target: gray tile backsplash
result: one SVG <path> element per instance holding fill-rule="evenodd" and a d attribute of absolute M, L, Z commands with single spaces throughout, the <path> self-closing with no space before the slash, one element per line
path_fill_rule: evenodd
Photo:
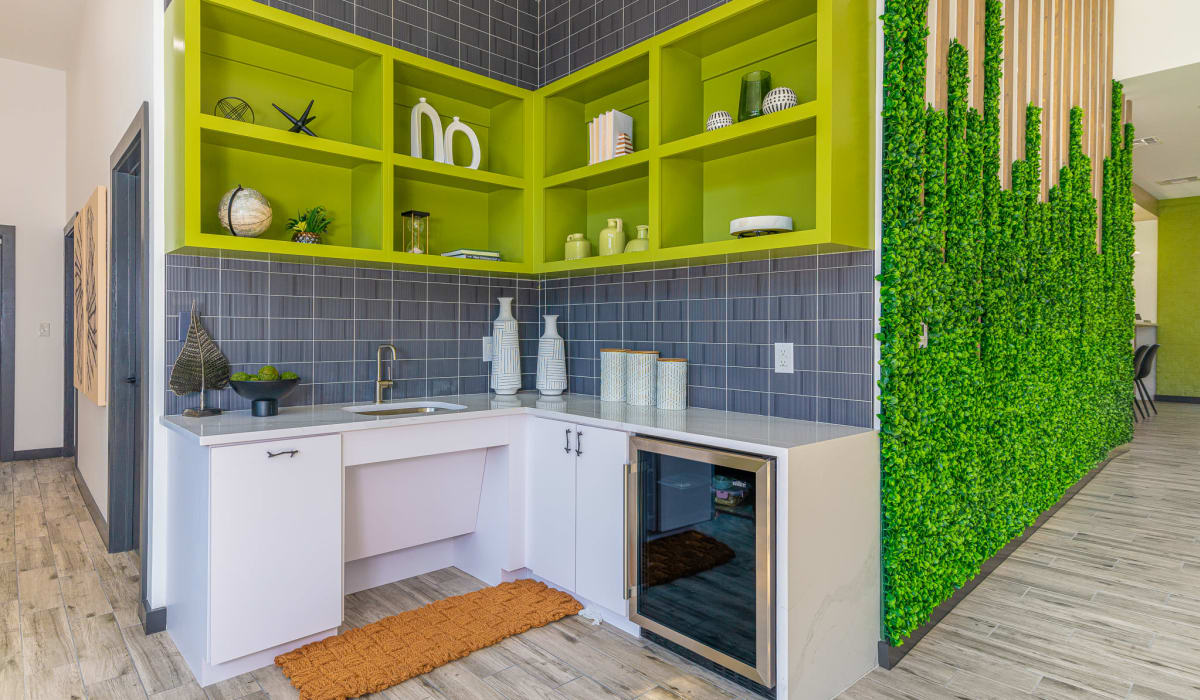
<path fill-rule="evenodd" d="M 190 306 L 195 301 L 206 329 L 212 334 L 236 371 L 256 372 L 265 363 L 298 373 L 303 381 L 281 404 L 300 405 L 373 400 L 377 347 L 385 342 L 396 345 L 400 357 L 385 368 L 388 376 L 397 381 L 390 398 L 487 392 L 488 365 L 482 361 L 482 337 L 489 333 L 497 296 L 514 296 L 522 340 L 523 387 L 533 389 L 538 329 L 538 285 L 536 280 L 481 276 L 442 271 L 368 268 L 330 264 L 168 255 L 166 271 L 166 371 L 168 377 L 186 331 Z M 209 405 L 230 409 L 247 409 L 250 403 L 228 390 L 208 394 Z M 198 395 L 179 397 L 168 391 L 165 412 L 172 415 L 199 403 Z"/>
<path fill-rule="evenodd" d="M 521 341 L 523 388 L 533 389 L 542 313 L 556 314 L 567 345 L 570 392 L 595 395 L 599 389 L 599 349 L 609 347 L 652 350 L 689 360 L 689 402 L 692 406 L 862 426 L 872 425 L 873 253 L 854 252 L 638 270 L 615 269 L 569 277 L 514 278 L 471 275 L 427 269 L 382 269 L 303 262 L 171 255 L 167 257 L 167 374 L 179 349 L 193 300 L 210 331 L 237 371 L 256 371 L 263 363 L 299 373 L 302 384 L 284 403 L 294 405 L 372 400 L 376 349 L 380 343 L 395 343 L 401 356 L 386 369 L 396 383 L 392 398 L 488 391 L 488 366 L 482 359 L 482 337 L 489 332 L 499 296 L 515 296 Z M 774 342 L 794 342 L 794 374 L 773 373 Z M 248 408 L 248 403 L 228 390 L 209 394 L 210 405 L 233 409 Z M 177 397 L 167 392 L 168 415 L 198 404 L 198 396 Z"/>
<path fill-rule="evenodd" d="M 724 3 L 729 0 L 256 0 L 264 4 L 424 56 L 529 89 L 540 87 Z"/>

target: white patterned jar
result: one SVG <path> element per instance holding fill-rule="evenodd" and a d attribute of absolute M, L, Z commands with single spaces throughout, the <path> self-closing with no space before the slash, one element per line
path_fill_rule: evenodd
<path fill-rule="evenodd" d="M 686 359 L 670 358 L 660 358 L 657 363 L 657 405 L 658 409 L 675 411 L 687 409 L 687 363 Z"/>
<path fill-rule="evenodd" d="M 627 363 L 627 403 L 633 406 L 655 406 L 656 394 L 656 363 L 659 355 L 658 351 L 629 351 Z"/>
<path fill-rule="evenodd" d="M 601 361 L 601 388 L 600 395 L 601 401 L 612 402 L 624 402 L 626 398 L 626 358 L 629 351 L 622 349 L 601 349 L 600 353 Z"/>
<path fill-rule="evenodd" d="M 710 115 L 706 122 L 706 131 L 710 132 L 730 126 L 734 123 L 732 117 L 729 112 L 723 110 L 719 110 Z"/>
<path fill-rule="evenodd" d="M 536 378 L 536 387 L 543 396 L 560 396 L 567 387 L 567 378 L 564 342 L 557 329 L 557 315 L 544 315 L 545 323 L 545 331 L 539 341 L 539 345 Z"/>
<path fill-rule="evenodd" d="M 798 102 L 798 98 L 795 92 L 791 89 L 787 87 L 779 87 L 772 90 L 764 97 L 762 109 L 764 114 L 769 114 L 777 112 L 797 106 Z"/>

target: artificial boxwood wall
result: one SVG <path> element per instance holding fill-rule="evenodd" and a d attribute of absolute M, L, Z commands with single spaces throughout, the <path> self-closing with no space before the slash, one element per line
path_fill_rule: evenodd
<path fill-rule="evenodd" d="M 979 572 L 981 564 L 1017 536 L 1114 447 L 1131 439 L 1133 305 L 1132 264 L 1131 125 L 1121 126 L 1122 86 L 1113 82 L 1111 157 L 1104 160 L 1100 252 L 1097 248 L 1097 205 L 1091 186 L 1092 163 L 1082 150 L 1082 110 L 1071 111 L 1069 159 L 1044 202 L 1040 196 L 1040 109 L 1028 106 L 1025 160 L 1012 164 L 1012 190 L 1001 189 L 999 152 L 1002 9 L 1000 0 L 986 1 L 983 114 L 970 107 L 967 49 L 953 40 L 948 55 L 948 99 L 945 111 L 930 108 L 924 99 L 928 0 L 888 0 L 884 17 L 884 172 L 881 289 L 881 421 L 884 636 L 897 646 L 928 619 L 931 611 Z"/>

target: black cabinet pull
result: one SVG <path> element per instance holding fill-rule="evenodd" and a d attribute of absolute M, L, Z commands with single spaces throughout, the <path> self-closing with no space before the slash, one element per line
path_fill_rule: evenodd
<path fill-rule="evenodd" d="M 583 454 L 582 449 L 582 443 L 581 439 L 583 434 L 582 431 L 577 431 L 576 436 L 576 448 L 575 452 L 577 456 L 581 456 Z"/>
<path fill-rule="evenodd" d="M 568 427 L 565 431 L 565 437 L 564 452 L 569 454 L 571 450 L 570 449 L 570 437 L 571 431 Z"/>
<path fill-rule="evenodd" d="M 267 453 L 268 458 L 273 458 L 284 455 L 288 455 L 290 459 L 297 455 L 299 450 L 293 449 L 291 450 L 285 450 L 278 452 L 272 452 L 268 450 Z"/>
<path fill-rule="evenodd" d="M 125 383 L 130 384 L 135 384 L 136 382 L 136 377 L 132 376 L 125 378 Z"/>

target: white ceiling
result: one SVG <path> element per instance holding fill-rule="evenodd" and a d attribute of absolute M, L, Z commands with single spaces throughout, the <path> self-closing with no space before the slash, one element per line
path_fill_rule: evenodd
<path fill-rule="evenodd" d="M 0 0 L 0 57 L 26 63 L 63 70 L 68 67 L 84 13 L 84 4 L 92 0 Z"/>
<path fill-rule="evenodd" d="M 1135 147 L 1133 154 L 1134 164 L 1134 181 L 1157 199 L 1200 196 L 1200 182 L 1164 186 L 1156 183 L 1162 180 L 1195 175 L 1200 177 L 1200 62 L 1123 80 L 1126 97 L 1133 102 L 1133 118 L 1137 137 L 1157 137 L 1162 143 Z"/>

